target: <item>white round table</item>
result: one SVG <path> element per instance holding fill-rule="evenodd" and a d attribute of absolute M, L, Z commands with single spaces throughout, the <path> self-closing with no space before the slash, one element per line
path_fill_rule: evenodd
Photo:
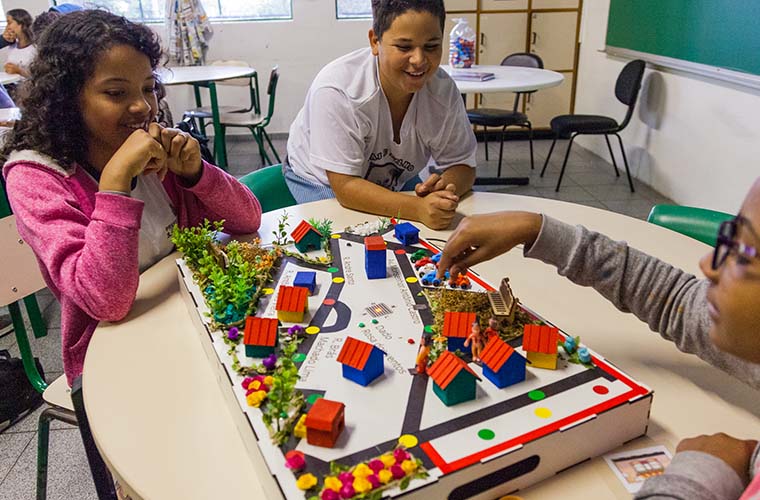
<path fill-rule="evenodd" d="M 560 73 L 554 71 L 542 69 L 511 66 L 491 65 L 475 65 L 468 69 L 460 68 L 453 68 L 446 65 L 441 67 L 451 75 L 452 71 L 459 72 L 486 72 L 494 74 L 494 79 L 485 81 L 477 81 L 454 79 L 455 83 L 462 94 L 474 93 L 519 92 L 533 91 L 560 85 L 564 80 L 564 76 Z"/>
<path fill-rule="evenodd" d="M 4 71 L 0 71 L 0 84 L 3 85 L 16 83 L 22 80 L 22 76 L 17 74 L 10 74 Z"/>
<path fill-rule="evenodd" d="M 271 481 L 266 465 L 254 462 L 244 445 L 222 390 L 218 372 L 209 360 L 180 293 L 174 253 L 142 274 L 135 304 L 124 322 L 100 325 L 94 333 L 84 364 L 84 397 L 93 434 L 105 460 L 134 497 L 150 499 L 268 498 L 260 481 Z M 592 289 L 581 287 L 558 275 L 554 267 L 523 257 L 521 249 L 516 249 L 475 269 L 494 284 L 507 275 L 515 293 L 523 303 L 573 335 L 580 335 L 585 343 L 655 392 L 647 436 L 626 444 L 627 449 L 663 444 L 673 451 L 681 438 L 723 430 L 745 438 L 758 435 L 760 402 L 757 392 L 661 339 L 632 315 L 621 313 Z M 462 213 L 481 213 L 509 209 L 540 211 L 570 223 L 583 223 L 698 275 L 698 260 L 710 247 L 675 232 L 625 216 L 585 206 L 539 198 L 478 192 L 465 197 L 460 206 Z M 600 458 L 584 462 L 518 494 L 526 500 L 553 498 L 575 499 L 602 498 L 630 499 L 629 495 Z M 337 229 L 376 217 L 343 209 L 334 199 L 287 208 L 292 229 L 301 218 L 329 217 Z M 269 242 L 282 211 L 265 213 L 259 234 Z M 424 238 L 448 238 L 449 232 L 432 231 L 417 223 Z"/>

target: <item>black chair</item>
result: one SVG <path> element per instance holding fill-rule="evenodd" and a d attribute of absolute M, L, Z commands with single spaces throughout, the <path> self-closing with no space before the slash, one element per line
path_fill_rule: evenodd
<path fill-rule="evenodd" d="M 498 172 L 497 176 L 501 177 L 501 172 L 504 142 L 506 129 L 510 126 L 517 126 L 529 129 L 529 137 L 531 164 L 531 169 L 534 169 L 533 144 L 533 132 L 531 123 L 526 115 L 518 110 L 521 96 L 533 92 L 516 92 L 513 110 L 508 110 L 493 108 L 480 108 L 467 110 L 467 115 L 472 125 L 484 127 L 485 155 L 486 161 L 488 161 L 488 134 L 487 127 L 502 127 L 501 135 Z M 514 66 L 536 68 L 542 69 L 544 65 L 542 60 L 538 55 L 529 53 L 516 53 L 508 56 L 502 60 L 501 66 Z"/>
<path fill-rule="evenodd" d="M 577 135 L 604 135 L 612 160 L 616 175 L 620 176 L 614 154 L 608 136 L 615 135 L 618 139 L 626 170 L 627 177 L 631 192 L 635 192 L 622 140 L 619 134 L 628 124 L 633 114 L 644 72 L 646 63 L 642 60 L 633 60 L 626 64 L 617 79 L 615 89 L 615 95 L 619 101 L 628 106 L 626 116 L 619 125 L 615 119 L 609 117 L 596 115 L 561 115 L 552 119 L 551 127 L 555 137 L 544 164 L 540 176 L 543 177 L 552 154 L 557 138 L 570 138 L 555 192 L 558 192 L 567 163 L 573 142 Z"/>

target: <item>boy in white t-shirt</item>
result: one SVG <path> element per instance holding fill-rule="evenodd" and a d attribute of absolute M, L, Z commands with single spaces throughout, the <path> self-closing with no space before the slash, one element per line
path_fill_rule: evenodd
<path fill-rule="evenodd" d="M 369 33 L 370 48 L 357 50 L 330 63 L 321 70 L 310 87 L 304 106 L 291 126 L 284 172 L 290 190 L 298 202 L 334 197 L 345 207 L 377 214 L 421 221 L 432 229 L 444 229 L 450 225 L 461 196 L 471 189 L 475 176 L 476 141 L 460 95 L 453 81 L 440 67 L 445 9 L 442 0 L 372 0 L 373 26 Z M 438 171 L 419 183 L 418 174 L 430 165 Z M 414 188 L 417 197 L 398 193 L 406 186 Z"/>

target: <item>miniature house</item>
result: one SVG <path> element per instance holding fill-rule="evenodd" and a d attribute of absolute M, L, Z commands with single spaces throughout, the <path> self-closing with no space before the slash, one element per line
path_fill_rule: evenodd
<path fill-rule="evenodd" d="M 339 354 L 337 359 L 342 365 L 343 377 L 353 381 L 365 387 L 382 374 L 384 370 L 383 357 L 386 353 L 377 347 L 371 344 L 352 337 L 347 337 Z"/>
<path fill-rule="evenodd" d="M 483 372 L 483 376 L 492 382 L 496 387 L 503 388 L 525 380 L 526 372 L 526 360 L 509 345 L 498 337 L 492 337 L 483 350 L 480 357 L 482 364 Z"/>
<path fill-rule="evenodd" d="M 308 293 L 308 289 L 301 287 L 282 285 L 279 289 L 276 305 L 278 319 L 284 322 L 295 323 L 299 323 L 303 321 L 304 314 L 308 309 L 308 303 L 307 299 Z"/>
<path fill-rule="evenodd" d="M 333 448 L 338 438 L 345 427 L 345 404 L 321 398 L 316 400 L 307 414 L 305 422 L 307 442 L 312 445 Z"/>
<path fill-rule="evenodd" d="M 394 236 L 404 245 L 413 245 L 419 243 L 419 229 L 408 221 L 395 225 L 394 232 Z"/>
<path fill-rule="evenodd" d="M 293 286 L 307 288 L 309 292 L 309 295 L 313 295 L 316 288 L 316 272 L 312 271 L 298 271 L 294 279 Z"/>
<path fill-rule="evenodd" d="M 556 369 L 557 364 L 559 332 L 557 328 L 546 325 L 528 324 L 524 326 L 523 341 L 523 349 L 527 354 L 527 358 L 532 367 L 551 369 Z"/>
<path fill-rule="evenodd" d="M 386 277 L 386 243 L 382 236 L 377 235 L 365 237 L 364 241 L 365 247 L 365 270 L 368 279 L 377 279 Z"/>
<path fill-rule="evenodd" d="M 493 316 L 501 323 L 512 323 L 514 316 L 517 303 L 518 302 L 514 296 L 509 283 L 509 278 L 504 277 L 501 281 L 500 286 L 498 291 L 488 291 L 488 297 L 491 305 Z"/>
<path fill-rule="evenodd" d="M 444 351 L 432 365 L 428 368 L 427 373 L 433 381 L 433 391 L 447 407 L 463 402 L 475 399 L 476 393 L 476 381 L 481 380 L 473 370 L 459 357 L 449 351 Z"/>
<path fill-rule="evenodd" d="M 246 356 L 262 358 L 273 354 L 278 342 L 278 331 L 279 321 L 275 318 L 265 318 L 250 316 L 246 320 L 243 340 L 245 347 Z"/>
<path fill-rule="evenodd" d="M 472 325 L 477 319 L 476 313 L 470 312 L 445 312 L 444 319 L 443 334 L 447 339 L 447 349 L 452 352 L 459 350 L 463 352 L 468 352 L 464 345 L 467 338 L 471 334 Z"/>
<path fill-rule="evenodd" d="M 317 250 L 321 248 L 322 235 L 310 224 L 303 219 L 291 234 L 291 237 L 294 239 L 295 245 L 299 252 L 305 253 L 311 250 Z"/>

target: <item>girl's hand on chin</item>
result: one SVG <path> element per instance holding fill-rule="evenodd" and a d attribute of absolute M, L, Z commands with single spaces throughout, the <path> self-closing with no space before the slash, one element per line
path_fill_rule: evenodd
<path fill-rule="evenodd" d="M 114 154 L 102 170 L 99 186 L 100 190 L 109 190 L 129 192 L 132 178 L 142 174 L 156 172 L 160 177 L 165 176 L 167 155 L 160 143 L 153 139 L 149 133 L 143 130 L 135 130 L 124 142 Z"/>

